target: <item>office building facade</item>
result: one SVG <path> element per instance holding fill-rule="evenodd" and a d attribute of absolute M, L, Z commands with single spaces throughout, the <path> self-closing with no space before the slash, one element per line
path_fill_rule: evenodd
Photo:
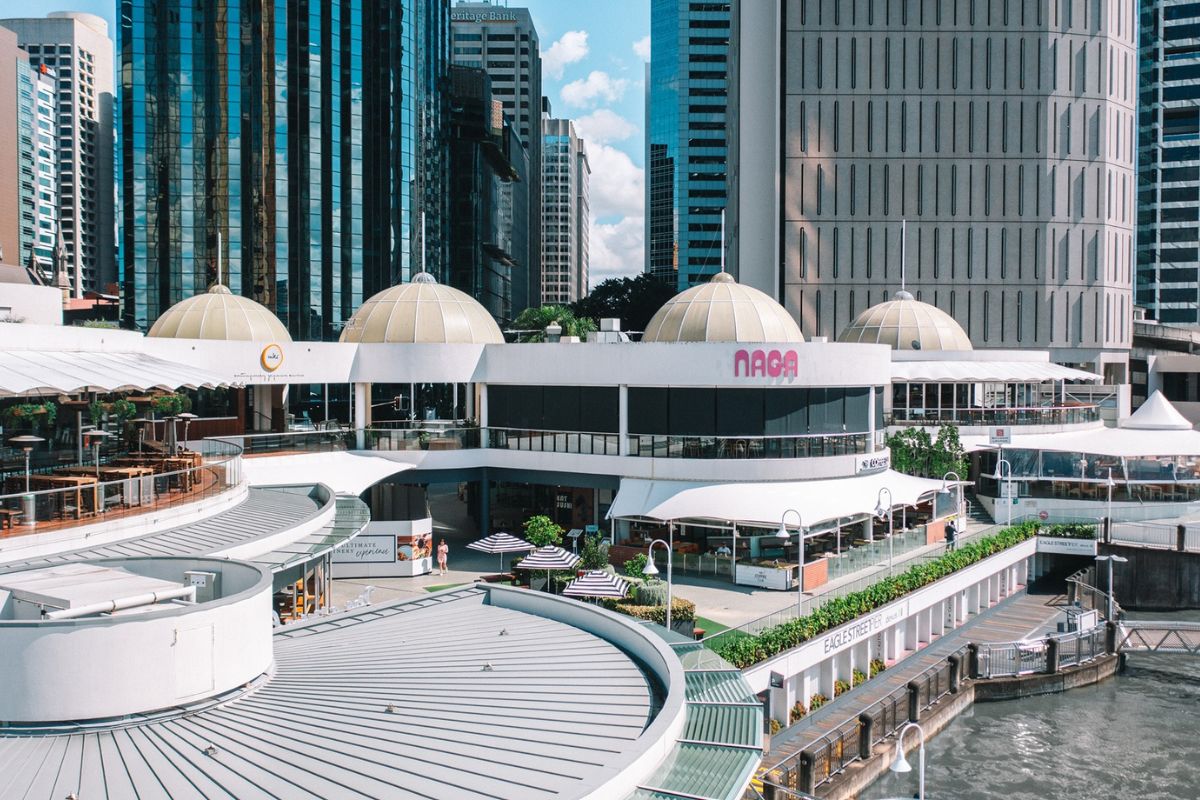
<path fill-rule="evenodd" d="M 588 293 L 589 200 L 589 179 L 590 173 L 584 141 L 577 136 L 571 120 L 544 118 L 542 122 L 542 150 L 543 156 L 542 213 L 543 247 L 541 304 L 570 304 Z"/>
<path fill-rule="evenodd" d="M 651 0 L 651 56 L 647 77 L 645 271 L 664 281 L 675 283 L 680 290 L 704 281 L 721 269 L 721 215 L 726 206 L 727 108 L 730 3 L 681 0 Z"/>
<path fill-rule="evenodd" d="M 1200 103 L 1200 6 L 1194 3 L 1142 0 L 1140 25 L 1139 172 L 1136 301 L 1150 319 L 1169 324 L 1200 325 Z"/>
<path fill-rule="evenodd" d="M 488 74 L 482 69 L 454 65 L 450 67 L 450 190 L 451 206 L 449 231 L 450 253 L 449 284 L 473 297 L 502 325 L 512 320 L 512 274 L 516 259 L 513 253 L 514 229 L 512 194 L 505 191 L 507 185 L 520 180 L 524 148 L 498 101 L 492 98 Z"/>
<path fill-rule="evenodd" d="M 1109 382 L 1122 382 L 1131 340 L 1136 77 L 1136 3 L 1116 3 L 1103 14 L 1084 3 L 822 3 L 737 3 L 732 104 L 739 105 L 737 139 L 730 166 L 737 208 L 730 233 L 739 280 L 780 296 L 807 336 L 836 337 L 860 312 L 902 288 L 947 312 L 965 328 L 976 347 L 1046 347 L 1056 360 L 1103 370 Z M 765 78 L 776 93 L 760 91 Z"/>
<path fill-rule="evenodd" d="M 14 31 L 33 68 L 45 66 L 55 82 L 57 113 L 55 124 L 57 174 L 55 203 L 66 256 L 68 278 L 73 295 L 80 298 L 85 290 L 106 291 L 117 281 L 115 236 L 113 108 L 114 98 L 113 47 L 106 21 L 94 15 L 75 12 L 54 12 L 43 18 L 0 19 L 0 26 Z M 39 203 L 48 203 L 39 193 Z"/>
<path fill-rule="evenodd" d="M 122 78 L 119 97 L 124 324 L 145 330 L 171 304 L 202 291 L 219 278 L 234 291 L 273 308 L 296 339 L 336 340 L 344 323 L 367 296 L 406 279 L 423 266 L 440 275 L 445 261 L 445 168 L 427 169 L 444 164 L 444 100 L 435 94 L 443 77 L 437 66 L 448 45 L 448 0 L 395 0 L 365 4 L 350 0 L 315 3 L 256 3 L 245 0 L 151 4 L 122 0 L 118 50 Z M 422 211 L 428 240 L 423 249 L 417 241 Z"/>
<path fill-rule="evenodd" d="M 485 2 L 459 2 L 450 10 L 451 30 L 451 58 L 454 64 L 484 69 L 490 78 L 493 98 L 500 101 L 518 136 L 527 148 L 529 169 L 526 194 L 528 242 L 523 248 L 515 246 L 514 251 L 524 249 L 528 254 L 524 263 L 516 263 L 513 274 L 512 309 L 514 316 L 526 307 L 538 305 L 541 292 L 542 233 L 541 228 L 541 121 L 542 111 L 541 62 L 538 35 L 529 11 Z"/>

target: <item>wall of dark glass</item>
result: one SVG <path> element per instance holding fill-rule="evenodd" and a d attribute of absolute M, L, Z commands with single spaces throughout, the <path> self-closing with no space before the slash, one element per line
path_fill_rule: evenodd
<path fill-rule="evenodd" d="M 870 426 L 870 387 L 799 388 L 686 388 L 630 387 L 629 392 L 629 433 L 689 436 L 788 436 L 868 431 Z M 882 407 L 882 389 L 876 388 L 877 418 Z"/>
<path fill-rule="evenodd" d="M 604 433 L 616 433 L 619 426 L 619 396 L 617 387 L 489 385 L 487 390 L 488 426 L 494 428 L 511 428 L 531 430 L 580 431 Z"/>

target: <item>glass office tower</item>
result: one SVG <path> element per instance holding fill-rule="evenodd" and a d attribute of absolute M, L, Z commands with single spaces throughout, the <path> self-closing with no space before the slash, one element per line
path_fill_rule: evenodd
<path fill-rule="evenodd" d="M 145 329 L 171 304 L 205 289 L 216 280 L 219 260 L 225 285 L 274 309 L 296 339 L 333 340 L 363 299 L 420 269 L 419 219 L 425 210 L 430 270 L 440 274 L 444 263 L 444 174 L 437 148 L 443 145 L 444 101 L 435 96 L 448 48 L 448 0 L 183 0 L 170 4 L 121 0 L 118 41 L 120 82 L 118 93 L 121 254 L 125 325 Z"/>
<path fill-rule="evenodd" d="M 726 204 L 726 127 L 730 2 L 690 2 L 686 0 L 651 0 L 651 56 L 647 84 L 646 168 L 646 272 L 673 283 L 681 290 L 705 280 L 720 269 L 721 213 Z"/>
<path fill-rule="evenodd" d="M 1200 4 L 1149 0 L 1142 0 L 1139 49 L 1140 65 L 1137 264 L 1136 303 L 1146 309 L 1147 317 L 1166 323 L 1200 325 L 1200 233 L 1200 81 Z"/>

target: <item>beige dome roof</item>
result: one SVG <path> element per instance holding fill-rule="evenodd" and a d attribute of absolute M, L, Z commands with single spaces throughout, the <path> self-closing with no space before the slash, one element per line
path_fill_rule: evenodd
<path fill-rule="evenodd" d="M 232 293 L 227 287 L 218 283 L 210 287 L 208 291 L 183 300 L 168 308 L 155 322 L 148 333 L 149 337 L 216 340 L 291 342 L 291 337 L 284 325 L 268 308 L 253 300 Z"/>
<path fill-rule="evenodd" d="M 414 275 L 411 282 L 390 287 L 369 298 L 346 324 L 339 339 L 343 342 L 384 343 L 460 343 L 489 344 L 504 343 L 503 336 L 497 324 L 483 306 L 467 294 L 451 287 L 438 284 L 429 273 L 421 272 Z"/>
<path fill-rule="evenodd" d="M 768 295 L 754 288 L 738 284 L 729 274 L 722 272 L 713 276 L 711 280 L 680 293 L 663 305 L 651 319 L 642 338 L 642 342 L 804 342 L 803 336 L 795 321 L 783 307 Z"/>
<path fill-rule="evenodd" d="M 973 350 L 971 341 L 963 329 L 951 316 L 934 306 L 914 299 L 910 293 L 900 290 L 891 300 L 880 303 L 865 310 L 839 335 L 838 341 L 842 342 L 887 344 L 895 350 Z"/>

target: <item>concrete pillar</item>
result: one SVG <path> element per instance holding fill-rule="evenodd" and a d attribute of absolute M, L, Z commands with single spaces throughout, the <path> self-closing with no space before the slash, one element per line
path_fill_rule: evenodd
<path fill-rule="evenodd" d="M 782 726 L 786 727 L 788 723 L 789 712 L 791 707 L 788 699 L 791 694 L 788 688 L 791 683 L 791 680 L 784 679 L 782 688 L 773 688 L 769 689 L 770 695 L 771 713 L 773 718 L 780 722 Z"/>
<path fill-rule="evenodd" d="M 957 625 L 965 624 L 970 614 L 969 599 L 969 590 L 963 590 L 959 595 L 958 614 Z"/>
<path fill-rule="evenodd" d="M 931 621 L 933 614 L 933 607 L 920 612 L 917 616 L 917 634 L 919 643 L 926 644 L 932 641 L 932 626 Z"/>
<path fill-rule="evenodd" d="M 834 658 L 830 657 L 821 662 L 819 666 L 818 688 L 818 692 L 824 695 L 828 700 L 832 700 L 834 696 L 835 671 Z"/>
<path fill-rule="evenodd" d="M 270 431 L 272 420 L 272 385 L 252 385 L 253 413 L 252 430 L 259 432 Z"/>
<path fill-rule="evenodd" d="M 487 429 L 489 424 L 488 415 L 487 384 L 481 382 L 477 387 L 479 407 L 478 408 L 478 423 L 480 427 L 480 441 L 479 446 L 486 449 L 489 445 L 489 438 Z"/>
<path fill-rule="evenodd" d="M 888 629 L 886 637 L 886 652 L 885 661 L 894 661 L 900 658 L 900 655 L 903 649 L 903 640 L 904 628 L 903 623 L 897 623 Z"/>
<path fill-rule="evenodd" d="M 852 669 L 858 669 L 865 675 L 869 677 L 869 668 L 871 657 L 871 640 L 867 639 L 855 645 L 852 649 Z"/>
<path fill-rule="evenodd" d="M 936 604 L 931 611 L 931 635 L 941 636 L 945 633 L 947 610 L 950 604 L 948 601 L 943 601 Z"/>
<path fill-rule="evenodd" d="M 619 455 L 624 456 L 629 455 L 628 397 L 628 385 L 620 385 L 618 388 L 618 410 L 619 418 L 618 431 L 619 437 L 618 441 Z"/>
<path fill-rule="evenodd" d="M 873 521 L 871 517 L 868 517 L 863 523 L 863 537 L 869 542 L 874 542 L 873 531 Z"/>
<path fill-rule="evenodd" d="M 799 699 L 807 711 L 809 706 L 809 698 L 819 691 L 819 668 L 815 666 L 808 669 L 803 673 L 802 680 L 802 687 Z"/>
<path fill-rule="evenodd" d="M 919 647 L 920 642 L 918 624 L 918 615 L 913 614 L 904 621 L 905 632 L 904 633 L 904 649 L 910 651 L 916 651 Z"/>
<path fill-rule="evenodd" d="M 365 449 L 366 445 L 365 436 L 365 429 L 371 425 L 371 406 L 370 402 L 371 392 L 371 383 L 354 383 L 354 427 L 356 438 L 356 448 L 360 450 Z"/>
<path fill-rule="evenodd" d="M 490 535 L 490 481 L 487 476 L 487 471 L 485 468 L 482 472 L 482 477 L 480 481 L 480 518 L 479 523 L 481 536 L 485 537 Z"/>

